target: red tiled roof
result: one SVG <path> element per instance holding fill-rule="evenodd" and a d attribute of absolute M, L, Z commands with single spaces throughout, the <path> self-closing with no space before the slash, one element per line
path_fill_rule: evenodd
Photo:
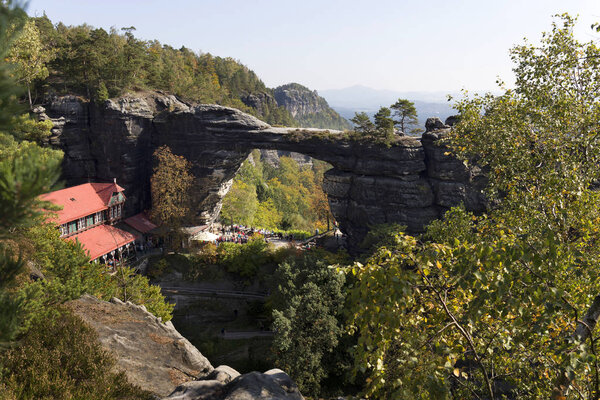
<path fill-rule="evenodd" d="M 88 183 L 93 187 L 97 194 L 107 206 L 113 192 L 122 192 L 125 190 L 116 183 Z"/>
<path fill-rule="evenodd" d="M 110 225 L 100 225 L 68 238 L 66 240 L 78 241 L 82 244 L 84 248 L 88 253 L 91 260 L 93 260 L 118 248 L 132 242 L 136 239 L 135 235 Z"/>
<path fill-rule="evenodd" d="M 141 233 L 147 233 L 158 227 L 150 221 L 144 213 L 140 213 L 124 220 L 125 223 Z"/>
<path fill-rule="evenodd" d="M 111 196 L 113 192 L 121 192 L 125 190 L 115 183 L 88 183 L 44 194 L 39 197 L 43 200 L 51 202 L 64 207 L 61 211 L 56 212 L 58 218 L 55 222 L 60 225 L 106 209 Z"/>

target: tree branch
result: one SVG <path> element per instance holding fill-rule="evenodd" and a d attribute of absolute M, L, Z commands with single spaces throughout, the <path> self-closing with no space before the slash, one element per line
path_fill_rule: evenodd
<path fill-rule="evenodd" d="M 592 333 L 600 317 L 600 293 L 594 299 L 582 321 L 578 319 L 575 331 L 572 336 L 572 339 L 577 342 L 585 342 L 587 339 L 592 337 Z M 551 398 L 554 400 L 559 400 L 564 399 L 567 392 L 572 383 L 570 378 L 565 368 L 562 368 L 556 382 Z"/>

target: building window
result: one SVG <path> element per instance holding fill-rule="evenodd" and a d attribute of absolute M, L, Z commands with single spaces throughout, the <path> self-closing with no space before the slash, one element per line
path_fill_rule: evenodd
<path fill-rule="evenodd" d="M 77 230 L 81 230 L 85 228 L 85 218 L 80 218 L 78 221 L 77 226 Z"/>
<path fill-rule="evenodd" d="M 98 224 L 103 221 L 103 212 L 101 211 L 102 212 L 97 212 L 95 216 L 95 223 Z"/>
<path fill-rule="evenodd" d="M 90 215 L 86 217 L 86 226 L 89 227 L 94 225 L 94 215 Z"/>
<path fill-rule="evenodd" d="M 120 218 L 121 217 L 122 205 L 123 204 L 119 204 L 117 207 L 117 218 Z"/>
<path fill-rule="evenodd" d="M 60 229 L 60 235 L 63 236 L 68 234 L 68 229 L 67 224 L 62 224 L 59 229 Z"/>
<path fill-rule="evenodd" d="M 71 221 L 73 222 L 68 223 L 68 233 L 71 234 L 76 232 L 77 230 L 77 222 L 75 221 Z"/>

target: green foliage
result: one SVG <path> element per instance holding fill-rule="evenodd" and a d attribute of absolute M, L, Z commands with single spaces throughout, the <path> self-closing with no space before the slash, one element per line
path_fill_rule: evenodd
<path fill-rule="evenodd" d="M 376 128 L 376 132 L 385 142 L 393 140 L 394 130 L 394 122 L 391 117 L 391 112 L 389 108 L 385 107 L 381 107 L 378 111 L 374 116 L 375 124 Z"/>
<path fill-rule="evenodd" d="M 365 251 L 374 251 L 377 247 L 386 246 L 395 243 L 397 233 L 406 229 L 402 226 L 397 224 L 381 224 L 370 227 L 369 231 L 359 246 Z"/>
<path fill-rule="evenodd" d="M 0 299 L 0 344 L 12 340 L 20 325 L 19 303 L 14 294 L 15 279 L 24 268 L 26 260 L 22 257 L 23 249 L 20 230 L 33 225 L 39 220 L 42 203 L 36 198 L 55 184 L 60 172 L 59 166 L 62 156 L 60 152 L 42 149 L 33 143 L 16 141 L 12 136 L 0 133 Z M 20 124 L 14 119 L 19 109 L 15 100 L 20 91 L 10 77 L 11 71 L 5 62 L 0 62 L 0 130 L 12 134 L 28 122 L 24 117 L 19 119 Z M 4 60 L 15 36 L 19 34 L 24 18 L 24 12 L 10 2 L 0 4 L 0 60 Z"/>
<path fill-rule="evenodd" d="M 459 242 L 476 241 L 476 234 L 475 223 L 478 219 L 470 212 L 466 211 L 463 205 L 451 209 L 445 213 L 443 219 L 432 221 L 427 227 L 425 237 L 434 242 L 449 244 L 453 243 L 456 238 Z M 399 228 L 396 232 L 404 230 Z"/>
<path fill-rule="evenodd" d="M 193 178 L 190 172 L 190 163 L 182 156 L 178 156 L 172 153 L 168 146 L 162 146 L 155 150 L 153 156 L 155 165 L 151 179 L 152 208 L 151 213 L 153 219 L 165 229 L 165 234 L 171 246 L 176 249 L 181 245 L 181 228 L 185 218 L 189 215 L 191 201 L 190 194 Z"/>
<path fill-rule="evenodd" d="M 261 266 L 267 264 L 272 258 L 267 244 L 262 237 L 251 238 L 246 244 L 238 244 L 229 242 L 221 243 L 217 250 L 218 263 L 224 266 L 228 272 L 246 278 L 254 277 Z"/>
<path fill-rule="evenodd" d="M 354 128 L 355 135 L 349 137 L 354 138 L 364 141 L 382 144 L 390 148 L 395 139 L 394 128 L 394 122 L 391 117 L 391 112 L 389 108 L 385 107 L 381 107 L 379 111 L 374 116 L 375 123 L 374 124 L 365 112 L 355 113 L 355 117 L 350 120 L 355 125 Z"/>
<path fill-rule="evenodd" d="M 96 101 L 100 103 L 102 103 L 109 99 L 110 96 L 107 88 L 104 82 L 100 82 L 99 86 L 96 93 Z"/>
<path fill-rule="evenodd" d="M 153 399 L 152 394 L 135 387 L 128 383 L 124 372 L 114 372 L 115 361 L 100 345 L 95 331 L 89 327 L 79 318 L 63 310 L 57 310 L 58 318 L 41 320 L 22 337 L 19 345 L 0 356 L 4 369 L 0 375 L 9 392 L 16 398 L 23 399 L 117 399 Z"/>
<path fill-rule="evenodd" d="M 21 106 L 16 102 L 17 97 L 22 93 L 22 88 L 16 85 L 12 77 L 13 67 L 6 62 L 11 45 L 14 43 L 15 38 L 20 32 L 25 22 L 26 16 L 25 12 L 19 7 L 20 3 L 14 2 L 9 0 L 0 5 L 0 131 L 5 131 L 12 128 L 12 118 L 22 112 Z"/>
<path fill-rule="evenodd" d="M 344 371 L 343 355 L 344 350 L 338 347 L 343 332 L 341 315 L 344 302 L 343 288 L 345 277 L 316 257 L 310 255 L 306 255 L 297 259 L 291 258 L 279 265 L 274 275 L 274 289 L 270 302 L 273 306 L 273 329 L 276 333 L 273 343 L 277 366 L 290 374 L 305 395 L 316 396 L 321 392 L 321 385 L 330 373 L 340 379 Z M 338 385 L 342 382 L 338 378 Z"/>
<path fill-rule="evenodd" d="M 251 95 L 272 99 L 272 91 L 266 87 L 256 74 L 238 61 L 231 58 L 215 57 L 208 53 L 198 54 L 185 47 L 178 49 L 154 41 L 144 41 L 134 36 L 135 27 L 123 28 L 120 32 L 113 28 L 109 31 L 87 25 L 69 26 L 59 23 L 55 25 L 45 16 L 30 19 L 27 23 L 33 30 L 37 30 L 41 42 L 36 44 L 37 59 L 44 63 L 26 64 L 31 67 L 41 65 L 35 78 L 48 78 L 35 81 L 34 93 L 39 97 L 49 93 L 75 93 L 100 102 L 110 97 L 121 95 L 128 91 L 145 90 L 162 90 L 194 102 L 214 103 L 237 108 L 261 118 L 271 124 L 293 126 L 298 125 L 288 111 L 274 102 L 264 102 L 255 108 L 245 105 L 242 100 Z"/>
<path fill-rule="evenodd" d="M 447 214 L 444 221 L 432 223 L 424 237 L 418 239 L 398 232 L 393 241 L 375 251 L 364 264 L 355 264 L 350 270 L 357 280 L 349 295 L 352 306 L 351 331 L 360 335 L 356 352 L 356 369 L 370 374 L 366 395 L 375 398 L 566 398 L 567 392 L 579 398 L 598 398 L 600 385 L 592 320 L 581 317 L 595 310 L 600 289 L 596 269 L 600 259 L 597 243 L 600 238 L 600 194 L 594 189 L 598 178 L 600 115 L 600 49 L 593 43 L 580 44 L 572 35 L 574 20 L 562 15 L 562 24 L 554 24 L 552 32 L 544 34 L 540 46 L 524 45 L 513 48 L 512 57 L 515 62 L 516 88 L 499 96 L 485 95 L 459 101 L 460 121 L 446 144 L 467 163 L 475 161 L 486 169 L 490 181 L 488 195 L 494 206 L 485 215 L 474 216 L 457 207 Z"/>
<path fill-rule="evenodd" d="M 221 213 L 221 218 L 224 223 L 234 223 L 282 231 L 302 230 L 314 232 L 315 227 L 324 231 L 327 226 L 327 219 L 331 217 L 327 198 L 322 189 L 323 173 L 329 166 L 324 163 L 315 162 L 312 168 L 300 168 L 297 162 L 289 157 L 280 157 L 278 167 L 273 167 L 261 161 L 259 152 L 252 152 L 252 161 L 244 162 L 234 180 L 233 186 L 223 201 L 223 207 Z"/>
<path fill-rule="evenodd" d="M 247 225 L 249 226 L 253 224 L 259 203 L 257 198 L 256 187 L 241 180 L 236 179 L 227 195 L 223 201 L 223 206 L 221 212 L 221 219 L 225 222 Z M 266 210 L 264 209 L 262 211 L 263 215 Z"/>
<path fill-rule="evenodd" d="M 365 112 L 357 112 L 354 117 L 350 120 L 354 125 L 354 131 L 360 134 L 368 136 L 373 135 L 375 132 L 376 127 L 375 126 L 369 117 Z"/>
<path fill-rule="evenodd" d="M 14 118 L 11 131 L 7 133 L 19 141 L 25 140 L 35 142 L 40 144 L 51 135 L 51 130 L 53 126 L 52 120 L 38 121 L 27 114 L 24 114 Z"/>
<path fill-rule="evenodd" d="M 25 22 L 23 29 L 16 35 L 16 39 L 11 45 L 7 60 L 15 65 L 15 73 L 17 81 L 25 84 L 28 90 L 29 102 L 31 108 L 32 102 L 30 89 L 34 80 L 47 78 L 49 74 L 46 64 L 53 58 L 53 53 L 48 47 L 44 45 L 40 37 L 40 33 L 33 20 L 29 19 Z M 20 21 L 16 25 L 21 26 Z"/>
<path fill-rule="evenodd" d="M 33 248 L 29 258 L 36 263 L 47 280 L 25 283 L 20 289 L 19 294 L 24 322 L 23 329 L 27 328 L 45 315 L 46 311 L 54 305 L 78 298 L 83 294 L 87 293 L 104 300 L 109 300 L 113 297 L 145 306 L 152 313 L 166 322 L 171 319 L 173 305 L 165 302 L 159 287 L 150 285 L 147 278 L 136 273 L 129 268 L 121 268 L 114 274 L 109 274 L 104 265 L 91 263 L 79 243 L 60 239 L 58 230 L 51 224 L 41 224 L 28 230 L 26 235 Z"/>
<path fill-rule="evenodd" d="M 406 99 L 398 99 L 398 101 L 389 107 L 393 110 L 393 114 L 396 119 L 394 120 L 394 124 L 397 125 L 404 134 L 415 133 L 419 131 L 417 126 L 418 122 L 418 116 L 417 111 L 413 103 Z"/>
<path fill-rule="evenodd" d="M 33 143 L 25 142 L 18 143 L 7 137 L 8 146 L 0 150 L 0 155 L 4 155 L 0 160 L 0 208 L 2 212 L 0 216 L 0 239 L 17 227 L 32 225 L 41 214 L 40 207 L 45 204 L 39 201 L 37 196 L 50 190 L 58 178 L 62 156 L 61 152 L 41 148 Z"/>

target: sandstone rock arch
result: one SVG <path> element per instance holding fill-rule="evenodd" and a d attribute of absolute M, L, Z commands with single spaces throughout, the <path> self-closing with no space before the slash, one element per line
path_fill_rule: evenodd
<path fill-rule="evenodd" d="M 372 224 L 396 222 L 407 226 L 410 232 L 419 232 L 430 221 L 441 216 L 449 207 L 462 202 L 471 210 L 482 209 L 482 197 L 479 190 L 483 183 L 483 177 L 466 169 L 460 162 L 448 155 L 437 142 L 448 131 L 447 127 L 432 127 L 420 140 L 405 136 L 395 146 L 367 145 L 343 139 L 339 132 L 318 130 L 299 131 L 294 128 L 276 128 L 238 110 L 215 105 L 194 105 L 185 103 L 172 96 L 153 92 L 124 96 L 96 106 L 73 96 L 55 98 L 46 105 L 46 110 L 39 110 L 41 118 L 51 118 L 55 125 L 50 142 L 65 152 L 64 177 L 68 184 L 76 184 L 91 180 L 111 181 L 115 176 L 128 193 L 128 211 L 133 213 L 150 207 L 149 188 L 153 150 L 162 145 L 168 145 L 174 153 L 184 156 L 191 162 L 195 181 L 193 193 L 196 224 L 206 223 L 217 218 L 224 197 L 239 166 L 254 148 L 284 150 L 305 154 L 330 163 L 334 167 L 325 174 L 324 188 L 333 213 L 343 231 L 348 234 L 350 244 L 355 245 L 362 239 Z"/>

